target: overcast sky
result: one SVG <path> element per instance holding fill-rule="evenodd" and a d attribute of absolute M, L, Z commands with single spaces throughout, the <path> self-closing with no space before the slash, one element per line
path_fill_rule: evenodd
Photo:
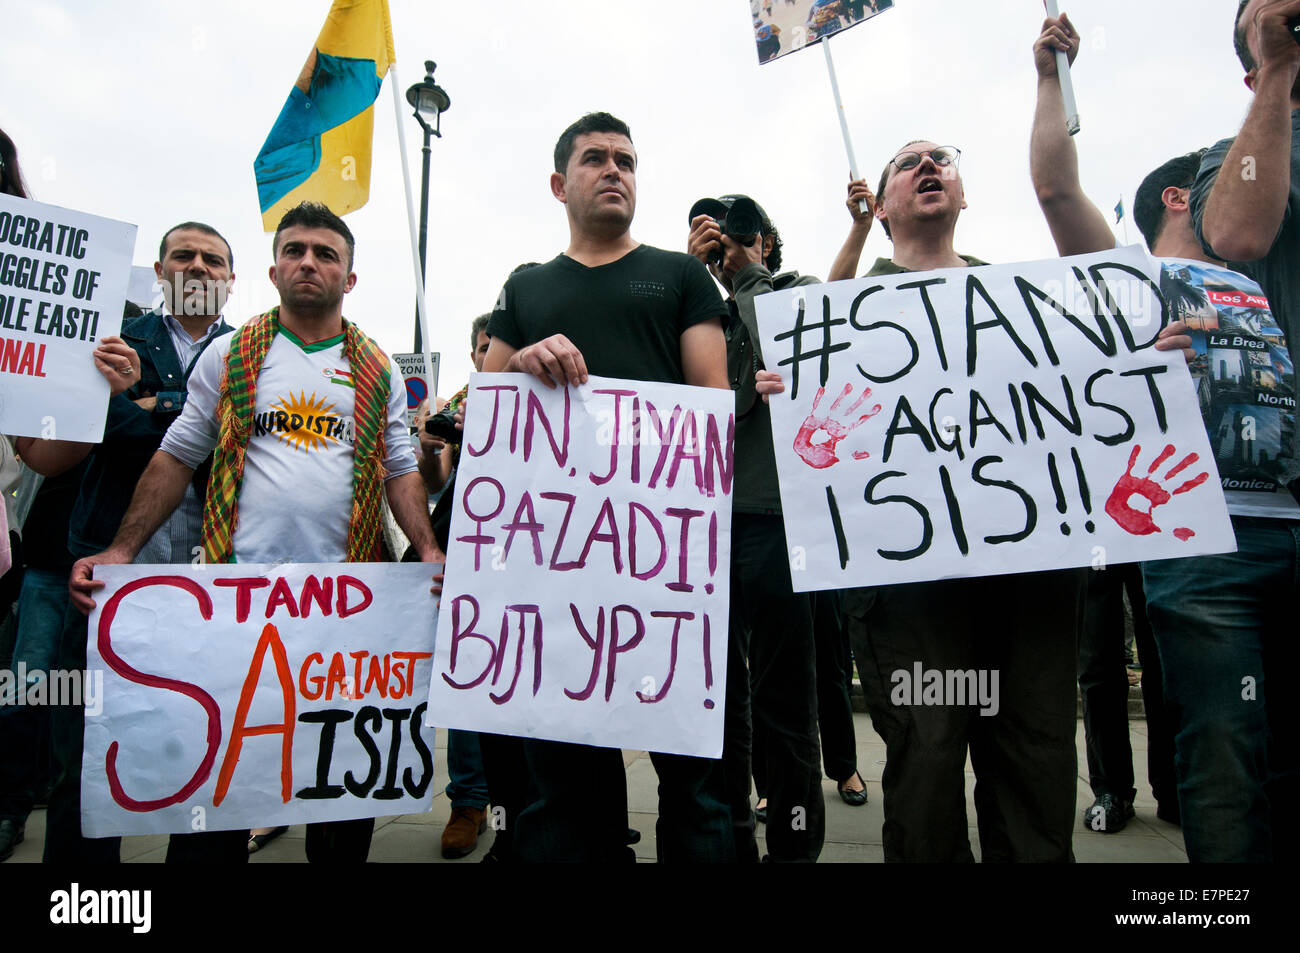
<path fill-rule="evenodd" d="M 436 77 L 452 99 L 432 155 L 429 250 L 429 301 L 434 347 L 443 353 L 442 395 L 453 393 L 470 372 L 468 330 L 473 316 L 489 310 L 506 275 L 519 261 L 548 260 L 567 246 L 566 216 L 547 186 L 554 140 L 567 124 L 588 110 L 609 110 L 629 122 L 640 157 L 635 238 L 664 248 L 685 249 L 687 209 L 699 196 L 746 191 L 762 203 L 785 237 L 786 267 L 825 276 L 850 222 L 842 201 L 848 172 L 822 51 L 817 47 L 758 66 L 747 0 L 496 0 L 490 3 L 390 0 L 401 90 L 422 79 L 425 58 L 438 61 Z M 135 264 L 152 265 L 162 231 L 182 219 L 209 221 L 232 242 L 238 281 L 226 315 L 237 323 L 277 303 L 267 276 L 271 238 L 262 231 L 251 165 L 322 25 L 330 0 L 152 0 L 6 0 L 0 47 L 0 125 L 14 139 L 35 199 L 138 224 Z M 898 0 L 895 8 L 838 36 L 832 46 L 856 151 L 870 183 L 899 145 L 918 137 L 960 147 L 968 207 L 958 227 L 958 250 L 995 262 L 1037 259 L 1054 253 L 1030 186 L 1027 152 L 1035 89 L 1031 48 L 1044 14 L 1039 0 Z M 1236 133 L 1250 101 L 1230 42 L 1235 0 L 1080 0 L 1064 5 L 1085 39 L 1075 71 L 1083 186 L 1108 214 L 1122 194 L 1128 209 L 1140 178 L 1165 159 Z M 411 349 L 414 291 L 390 74 L 377 101 L 371 203 L 347 218 L 357 238 L 357 283 L 344 311 L 391 352 Z M 402 102 L 414 189 L 419 189 L 420 129 Z M 863 264 L 891 251 L 878 226 L 868 241 Z"/>

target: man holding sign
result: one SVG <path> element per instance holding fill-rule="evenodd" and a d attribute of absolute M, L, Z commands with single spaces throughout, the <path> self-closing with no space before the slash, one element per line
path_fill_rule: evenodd
<path fill-rule="evenodd" d="M 234 278 L 232 250 L 222 235 L 208 224 L 190 221 L 173 226 L 161 238 L 155 274 L 163 290 L 163 309 L 124 320 L 121 338 L 107 338 L 95 352 L 96 364 L 112 391 L 102 442 L 96 445 L 76 441 L 23 438 L 18 446 L 29 466 L 49 477 L 66 472 L 89 457 L 69 522 L 68 549 L 75 558 L 96 553 L 109 545 L 119 526 L 133 490 L 169 426 L 178 418 L 185 403 L 189 373 L 198 357 L 212 342 L 233 329 L 220 317 Z M 46 843 L 46 859 L 117 859 L 117 840 L 81 838 L 79 800 L 82 727 L 82 711 L 59 709 L 53 717 L 52 733 L 57 774 L 51 802 Z M 142 548 L 138 561 L 148 563 L 191 562 L 198 544 L 202 504 L 194 488 L 187 485 L 180 505 Z M 59 664 L 64 670 L 85 669 L 87 632 L 83 616 L 70 612 L 64 620 Z"/>
<path fill-rule="evenodd" d="M 888 746 L 888 763 L 882 779 L 885 797 L 884 849 L 889 861 L 964 861 L 973 858 L 967 834 L 962 778 L 968 750 L 978 777 L 977 809 L 984 860 L 1070 860 L 1075 792 L 1074 724 L 1075 640 L 1083 577 L 1076 569 L 863 588 L 846 593 L 845 606 L 860 654 L 879 677 L 863 679 L 873 723 Z M 925 140 L 907 143 L 887 164 L 880 179 L 875 216 L 895 245 L 892 259 L 879 259 L 868 275 L 888 275 L 980 265 L 979 259 L 957 254 L 953 242 L 957 220 L 966 203 L 958 168 L 960 150 Z M 957 672 L 983 679 L 979 706 L 923 694 L 915 681 L 950 683 Z M 811 443 L 811 431 L 801 454 L 809 467 L 835 463 L 834 447 Z M 860 423 L 844 418 L 839 399 L 824 414 L 822 429 L 839 434 Z M 853 277 L 855 256 L 840 254 L 831 280 Z"/>
<path fill-rule="evenodd" d="M 569 126 L 557 142 L 550 185 L 554 197 L 565 205 L 572 240 L 566 252 L 546 264 L 515 274 L 507 281 L 488 328 L 491 340 L 483 371 L 520 371 L 538 376 L 548 387 L 585 384 L 589 372 L 607 377 L 728 388 L 721 320 L 726 310 L 703 265 L 689 256 L 644 246 L 629 235 L 635 209 L 637 156 L 626 124 L 607 113 L 592 113 Z M 516 835 L 517 852 L 524 861 L 607 861 L 627 858 L 626 790 L 619 750 L 531 739 L 524 742 L 538 797 L 520 814 Z M 716 763 L 708 759 L 651 753 L 660 781 L 660 816 L 657 845 L 663 860 L 726 861 L 734 857 L 730 818 Z"/>
<path fill-rule="evenodd" d="M 1135 216 L 1153 255 L 1161 258 L 1163 287 L 1170 307 L 1185 315 L 1191 331 L 1177 340 L 1188 348 L 1203 418 L 1212 443 L 1239 551 L 1143 563 L 1147 612 L 1158 648 L 1177 755 L 1178 799 L 1187 854 L 1193 862 L 1260 862 L 1292 856 L 1291 831 L 1297 805 L 1293 786 L 1295 718 L 1277 685 L 1294 670 L 1282 652 L 1291 644 L 1295 601 L 1296 543 L 1300 535 L 1300 506 L 1285 483 L 1296 467 L 1294 415 L 1297 384 L 1284 319 L 1275 316 L 1259 285 L 1207 254 L 1195 232 L 1192 195 L 1203 155 L 1194 153 L 1167 161 L 1145 178 L 1136 193 Z M 1041 83 L 1031 151 L 1031 172 L 1054 238 L 1063 254 L 1081 254 L 1116 244 L 1103 215 L 1081 190 L 1074 145 L 1065 132 L 1054 66 L 1043 53 L 1054 47 L 1075 56 L 1080 40 L 1067 18 L 1049 19 L 1035 48 Z"/>
<path fill-rule="evenodd" d="M 105 552 L 78 561 L 70 579 L 76 606 L 84 612 L 95 606 L 91 596 L 104 584 L 91 579 L 95 564 L 131 562 L 156 527 L 176 508 L 197 467 L 214 453 L 203 514 L 202 543 L 205 562 L 335 562 L 380 560 L 380 495 L 383 491 L 400 526 L 425 562 L 441 561 L 427 518 L 426 496 L 409 441 L 405 420 L 405 391 L 386 354 L 342 316 L 342 297 L 354 287 L 352 234 L 341 220 L 322 205 L 304 203 L 284 215 L 273 241 L 275 262 L 268 272 L 280 295 L 282 305 L 246 324 L 203 354 L 192 375 L 184 413 L 169 431 L 145 473 L 111 546 Z M 374 820 L 311 824 L 307 839 L 308 860 L 365 861 Z"/>

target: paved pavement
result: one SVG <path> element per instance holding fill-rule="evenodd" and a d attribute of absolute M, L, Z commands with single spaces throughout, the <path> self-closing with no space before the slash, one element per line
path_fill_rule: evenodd
<path fill-rule="evenodd" d="M 1135 719 L 1129 722 L 1139 789 L 1136 804 L 1137 817 L 1121 832 L 1104 835 L 1084 828 L 1081 811 L 1093 802 L 1087 780 L 1082 721 L 1077 730 L 1078 771 L 1075 854 L 1080 863 L 1186 863 L 1186 857 L 1180 829 L 1157 819 L 1145 771 L 1147 733 L 1145 720 Z M 865 714 L 855 714 L 859 768 L 868 785 L 870 800 L 864 807 L 851 807 L 840 801 L 833 781 L 824 780 L 827 834 L 821 862 L 883 862 L 880 776 L 884 765 L 884 745 Z M 490 844 L 491 830 L 482 837 L 474 854 L 456 861 L 444 861 L 439 854 L 440 836 L 450 811 L 446 794 L 436 795 L 431 813 L 378 819 L 370 857 L 371 862 L 472 863 L 480 859 Z M 630 825 L 642 831 L 642 839 L 635 849 L 639 860 L 650 863 L 655 859 L 656 779 L 651 761 L 644 752 L 625 752 L 629 793 Z M 297 826 L 251 858 L 254 863 L 304 863 L 303 826 Z M 156 863 L 165 859 L 166 836 L 124 837 L 121 856 L 125 862 Z M 39 863 L 44 833 L 45 811 L 37 810 L 29 819 L 26 839 L 8 863 Z M 978 859 L 979 849 L 972 795 L 975 778 L 967 765 L 967 810 L 971 841 Z M 435 764 L 438 778 L 446 778 L 444 736 L 439 733 Z"/>

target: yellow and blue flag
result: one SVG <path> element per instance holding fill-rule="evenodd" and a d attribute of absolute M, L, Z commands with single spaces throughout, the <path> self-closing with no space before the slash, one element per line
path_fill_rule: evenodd
<path fill-rule="evenodd" d="M 368 202 L 372 146 L 373 104 L 395 55 L 387 0 L 334 0 L 315 46 L 254 163 L 260 205 L 265 231 L 274 231 L 284 213 L 304 200 L 321 202 L 340 215 L 358 208 Z"/>

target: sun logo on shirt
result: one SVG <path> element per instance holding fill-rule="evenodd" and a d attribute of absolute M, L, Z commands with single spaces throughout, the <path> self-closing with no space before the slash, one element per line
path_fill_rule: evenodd
<path fill-rule="evenodd" d="M 335 413 L 335 405 L 324 398 L 319 398 L 313 393 L 310 397 L 301 392 L 296 396 L 291 393 L 287 398 L 282 397 L 272 405 L 275 423 L 272 429 L 276 436 L 297 449 L 308 451 L 322 449 L 338 441 L 344 421 Z"/>

